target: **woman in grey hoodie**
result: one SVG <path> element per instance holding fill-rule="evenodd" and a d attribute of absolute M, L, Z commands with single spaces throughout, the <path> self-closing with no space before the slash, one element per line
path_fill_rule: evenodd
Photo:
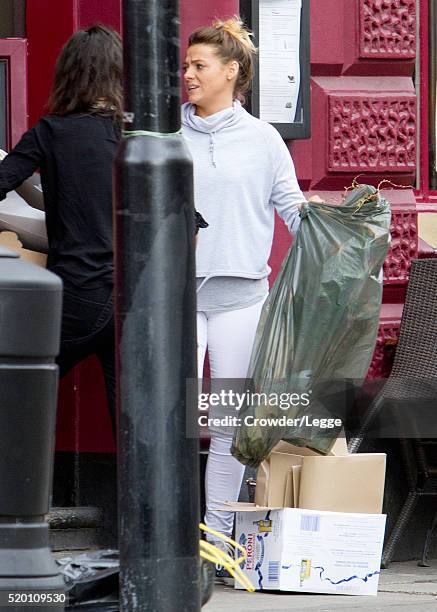
<path fill-rule="evenodd" d="M 215 379 L 215 390 L 230 388 L 230 382 L 222 379 L 245 379 L 256 330 L 263 303 L 268 293 L 269 259 L 274 231 L 274 209 L 279 213 L 293 235 L 299 226 L 299 205 L 306 200 L 299 187 L 290 153 L 276 129 L 246 112 L 240 102 L 249 88 L 253 74 L 253 57 L 256 51 L 248 32 L 238 17 L 224 21 L 215 21 L 212 26 L 198 29 L 191 35 L 184 65 L 184 78 L 189 100 L 182 108 L 183 133 L 194 161 L 195 208 L 209 221 L 209 226 L 199 238 L 197 247 L 198 357 L 199 376 L 202 376 L 205 354 L 208 347 L 212 385 Z M 211 439 L 206 478 L 206 525 L 229 536 L 232 532 L 233 513 L 219 512 L 218 508 L 226 501 L 235 501 L 238 497 L 245 467 L 230 455 L 233 430 L 231 416 L 239 417 L 235 406 L 210 406 L 209 423 Z"/>

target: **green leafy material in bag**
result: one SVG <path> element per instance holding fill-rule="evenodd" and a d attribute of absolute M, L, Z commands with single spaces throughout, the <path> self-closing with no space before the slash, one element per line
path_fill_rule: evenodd
<path fill-rule="evenodd" d="M 299 425 L 257 425 L 255 419 L 284 417 L 298 419 L 306 415 L 311 418 L 332 416 L 317 389 L 327 389 L 323 381 L 354 379 L 363 380 L 369 368 L 377 336 L 382 295 L 382 266 L 389 247 L 390 206 L 378 190 L 371 186 L 354 184 L 341 205 L 308 202 L 303 205 L 300 228 L 262 311 L 248 373 L 247 388 L 266 397 L 283 393 L 311 393 L 309 405 L 300 404 L 286 408 L 263 401 L 253 402 L 241 410 L 241 425 L 235 429 L 232 453 L 241 463 L 257 467 L 281 439 L 296 445 L 309 447 L 323 454 L 328 453 L 342 428 L 324 429 L 309 426 L 303 431 Z M 253 417 L 249 425 L 245 424 L 247 416 Z"/>

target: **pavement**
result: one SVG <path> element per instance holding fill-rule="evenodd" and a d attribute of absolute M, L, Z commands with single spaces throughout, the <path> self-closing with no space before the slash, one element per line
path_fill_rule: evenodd
<path fill-rule="evenodd" d="M 357 612 L 373 610 L 377 612 L 381 610 L 420 611 L 424 610 L 437 612 L 437 560 L 433 560 L 429 568 L 418 567 L 416 561 L 392 563 L 388 569 L 381 571 L 378 597 L 321 595 L 307 594 L 294 594 L 279 592 L 260 592 L 250 593 L 219 585 L 215 585 L 214 594 L 210 601 L 202 608 L 202 612 L 278 612 L 288 610 L 328 612 Z"/>

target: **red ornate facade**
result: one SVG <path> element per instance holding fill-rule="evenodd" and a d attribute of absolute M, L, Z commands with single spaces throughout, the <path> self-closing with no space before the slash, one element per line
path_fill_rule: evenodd
<path fill-rule="evenodd" d="M 399 331 L 400 321 L 402 313 L 402 304 L 395 304 L 385 308 L 381 318 L 376 345 L 371 365 L 368 374 L 368 378 L 386 378 L 390 373 L 394 358 Z"/>
<path fill-rule="evenodd" d="M 395 59 L 414 59 L 416 52 L 416 0 L 364 0 L 360 2 L 359 11 L 360 58 Z"/>
<path fill-rule="evenodd" d="M 376 184 L 387 177 L 397 184 L 410 185 L 414 182 L 416 167 L 416 113 L 416 96 L 411 78 L 402 76 L 373 78 L 368 76 L 312 76 L 312 138 L 310 144 L 310 185 L 312 189 L 342 189 L 351 182 L 356 175 L 365 173 Z M 293 151 L 297 160 L 308 143 L 295 142 Z"/>
<path fill-rule="evenodd" d="M 378 92 L 370 93 L 352 96 L 329 95 L 328 119 L 329 123 L 328 144 L 329 148 L 328 159 L 328 170 L 334 172 L 413 172 L 416 164 L 416 100 L 414 95 L 406 96 L 398 96 L 394 93 L 383 98 L 379 97 Z"/>
<path fill-rule="evenodd" d="M 385 285 L 396 284 L 407 285 L 411 259 L 418 258 L 418 248 L 417 215 L 415 209 L 412 209 L 407 203 L 403 206 L 392 205 L 391 244 L 389 252 L 384 264 L 384 281 Z"/>

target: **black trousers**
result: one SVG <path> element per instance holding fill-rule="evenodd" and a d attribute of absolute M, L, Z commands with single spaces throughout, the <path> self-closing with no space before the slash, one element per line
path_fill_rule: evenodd
<path fill-rule="evenodd" d="M 60 355 L 57 360 L 61 378 L 71 369 L 92 354 L 96 354 L 103 370 L 108 404 L 115 439 L 116 427 L 116 417 L 115 394 L 116 389 L 115 368 L 115 346 L 114 305 L 112 288 L 105 286 L 90 290 L 77 289 L 64 283 Z"/>

